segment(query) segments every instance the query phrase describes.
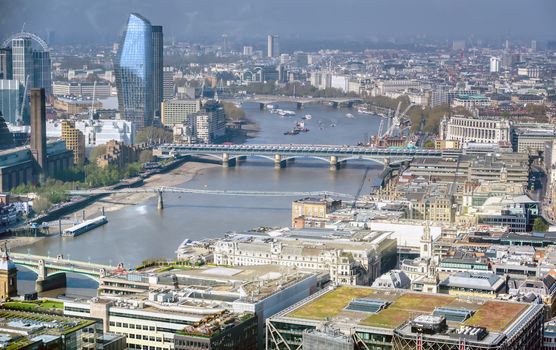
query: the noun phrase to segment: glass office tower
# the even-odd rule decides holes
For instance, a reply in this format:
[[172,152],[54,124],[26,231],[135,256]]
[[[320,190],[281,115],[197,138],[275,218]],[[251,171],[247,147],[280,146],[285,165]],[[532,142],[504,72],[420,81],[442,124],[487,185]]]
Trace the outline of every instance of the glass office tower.
[[153,51],[152,28],[151,24],[147,19],[136,13],[132,13],[129,17],[126,31],[122,37],[115,63],[116,83],[118,94],[118,100],[119,110],[122,119],[133,122],[140,128],[151,125],[154,113],[153,104],[154,100],[153,83]]

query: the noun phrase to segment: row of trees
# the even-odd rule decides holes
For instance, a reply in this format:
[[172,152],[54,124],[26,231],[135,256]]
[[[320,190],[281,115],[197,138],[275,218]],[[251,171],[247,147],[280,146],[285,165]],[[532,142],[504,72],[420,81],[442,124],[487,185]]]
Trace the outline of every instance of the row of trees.
[[357,94],[353,92],[346,93],[339,89],[333,88],[319,89],[311,85],[297,82],[281,85],[274,82],[266,82],[262,83],[252,83],[246,86],[235,88],[245,91],[249,94],[275,95],[300,96],[308,97],[306,96],[331,98],[336,97],[357,97]]

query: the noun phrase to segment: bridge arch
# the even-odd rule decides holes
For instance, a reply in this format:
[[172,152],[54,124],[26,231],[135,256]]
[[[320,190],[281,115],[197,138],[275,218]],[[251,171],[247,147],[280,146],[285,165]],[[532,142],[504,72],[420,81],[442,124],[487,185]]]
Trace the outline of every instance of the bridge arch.
[[66,274],[73,274],[83,276],[88,278],[98,283],[100,283],[100,278],[96,276],[94,276],[90,274],[78,271],[68,271],[60,270],[58,271],[54,271],[50,273],[48,273],[47,278],[53,277],[57,275]]
[[261,158],[266,159],[272,162],[276,161],[275,160],[274,157],[260,154],[247,154],[243,155],[235,155],[230,157],[229,160],[238,160],[244,157],[249,158]]
[[197,153],[193,154],[184,154],[185,156],[198,157],[210,157],[216,159],[220,161],[223,161],[223,156],[217,155],[219,154],[205,153]]
[[317,156],[299,155],[295,155],[293,156],[282,158],[282,161],[285,161],[295,159],[313,159],[320,160],[327,163],[330,163],[330,159],[323,157]]
[[380,165],[384,165],[384,161],[380,159],[367,157],[361,156],[363,157],[355,156],[354,157],[342,158],[338,158],[338,162],[346,162],[352,160],[366,161],[374,163]]

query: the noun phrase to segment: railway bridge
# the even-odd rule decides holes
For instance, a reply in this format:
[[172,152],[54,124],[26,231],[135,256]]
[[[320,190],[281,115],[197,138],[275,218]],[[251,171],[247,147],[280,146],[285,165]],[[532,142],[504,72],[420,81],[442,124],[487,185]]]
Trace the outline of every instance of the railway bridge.
[[337,170],[341,164],[353,160],[368,161],[386,166],[407,163],[416,158],[441,158],[444,153],[440,150],[432,150],[417,148],[389,148],[354,146],[322,145],[290,144],[254,144],[232,145],[200,144],[183,145],[179,144],[165,144],[155,150],[155,155],[161,157],[184,156],[210,157],[220,161],[224,167],[237,165],[239,160],[249,157],[257,157],[267,159],[274,162],[275,168],[285,168],[288,161],[303,158],[320,160],[329,164],[331,170]]

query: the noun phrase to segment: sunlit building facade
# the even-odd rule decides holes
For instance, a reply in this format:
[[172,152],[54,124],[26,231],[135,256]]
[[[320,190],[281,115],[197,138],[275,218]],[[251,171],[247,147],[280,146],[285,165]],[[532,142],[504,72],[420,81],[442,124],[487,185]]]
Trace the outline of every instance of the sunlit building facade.
[[129,14],[127,28],[122,38],[116,58],[115,70],[116,76],[116,83],[118,94],[118,105],[120,114],[122,119],[133,122],[140,128],[151,125],[154,113],[153,70],[153,33],[151,24],[147,19],[136,13]]

